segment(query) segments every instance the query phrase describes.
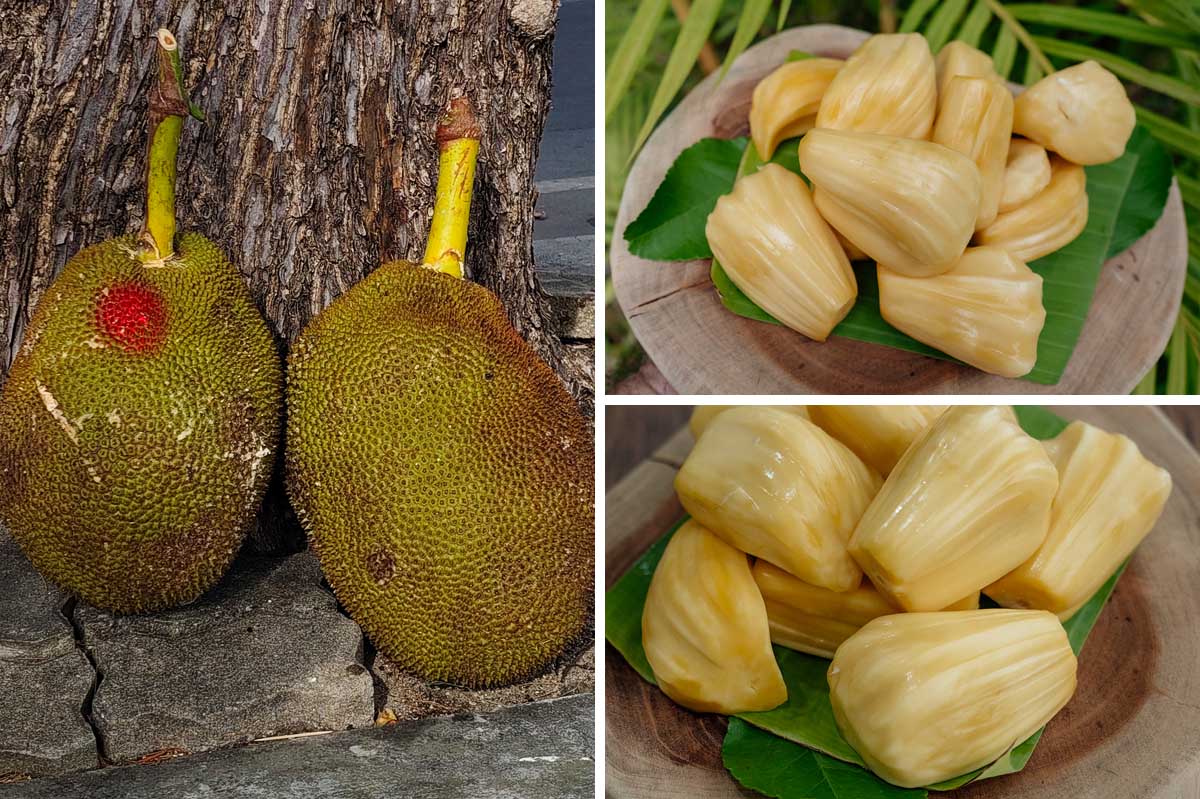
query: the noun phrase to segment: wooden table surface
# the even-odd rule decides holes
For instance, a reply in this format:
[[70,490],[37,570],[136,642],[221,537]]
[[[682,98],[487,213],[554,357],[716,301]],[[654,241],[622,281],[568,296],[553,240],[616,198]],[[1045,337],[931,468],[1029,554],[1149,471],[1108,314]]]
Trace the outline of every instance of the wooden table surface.
[[[606,491],[611,489],[623,477],[646,458],[689,419],[692,405],[677,406],[609,406],[606,410]],[[1200,406],[1166,406],[1161,409],[1181,430],[1194,447],[1200,448]]]

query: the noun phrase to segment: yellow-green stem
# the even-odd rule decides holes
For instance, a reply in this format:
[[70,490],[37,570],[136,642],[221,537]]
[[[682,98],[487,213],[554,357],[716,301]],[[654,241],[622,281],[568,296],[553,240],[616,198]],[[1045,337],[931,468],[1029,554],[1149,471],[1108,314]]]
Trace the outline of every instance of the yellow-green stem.
[[440,121],[437,134],[440,152],[438,184],[434,210],[424,260],[425,266],[456,277],[462,277],[475,169],[479,146],[480,131],[469,102],[464,98],[455,98]]
[[1026,49],[1029,55],[1041,69],[1044,75],[1051,75],[1056,71],[1053,65],[1033,40],[1028,32],[1012,15],[999,0],[985,0],[992,13],[1000,20],[1003,25],[1007,26]]
[[156,80],[149,97],[149,129],[147,159],[146,213],[142,235],[143,246],[141,256],[143,261],[161,261],[173,256],[176,228],[175,205],[176,160],[184,116],[190,114],[202,119],[203,115],[189,103],[182,78],[181,59],[177,39],[167,29],[160,29],[156,36]]

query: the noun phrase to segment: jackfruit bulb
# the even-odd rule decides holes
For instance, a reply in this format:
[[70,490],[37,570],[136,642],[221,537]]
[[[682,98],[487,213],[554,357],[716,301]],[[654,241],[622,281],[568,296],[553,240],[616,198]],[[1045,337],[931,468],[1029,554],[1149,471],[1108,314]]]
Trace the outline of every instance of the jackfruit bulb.
[[35,567],[46,577],[95,606],[122,613],[147,612],[183,604],[200,596],[224,574],[254,521],[273,467],[282,418],[282,366],[270,333],[241,277],[211,241],[188,233],[168,260],[142,261],[138,237],[124,236],[80,251],[46,291],[35,312],[0,398],[0,517]]
[[513,329],[498,298],[479,285],[402,261],[378,268],[315,318],[294,343],[288,362],[288,488],[333,591],[379,649],[403,667],[423,677],[476,687],[511,683],[538,672],[582,634],[592,613],[593,541],[593,449],[589,425],[556,375]]

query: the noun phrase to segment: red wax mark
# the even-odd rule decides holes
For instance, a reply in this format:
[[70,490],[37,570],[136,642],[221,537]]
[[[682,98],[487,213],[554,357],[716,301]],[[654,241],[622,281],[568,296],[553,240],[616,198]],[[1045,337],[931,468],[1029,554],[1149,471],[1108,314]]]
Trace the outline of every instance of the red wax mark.
[[161,345],[165,337],[167,319],[163,298],[156,290],[133,282],[114,286],[98,294],[95,317],[96,324],[105,335],[124,350],[137,353],[155,350]]

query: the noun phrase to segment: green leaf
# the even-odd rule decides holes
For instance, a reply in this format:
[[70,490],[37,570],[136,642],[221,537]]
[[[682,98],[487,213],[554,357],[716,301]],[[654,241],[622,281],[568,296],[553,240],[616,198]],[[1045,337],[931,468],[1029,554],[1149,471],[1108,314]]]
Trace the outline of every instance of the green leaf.
[[1030,86],[1044,77],[1044,73],[1034,58],[1027,58],[1024,76],[1022,81],[1023,85]]
[[705,224],[719,197],[731,190],[740,160],[747,143],[746,139],[723,140],[708,138],[699,141],[682,152],[671,167],[645,209],[627,226],[624,235],[632,253],[640,257],[657,260],[687,260],[713,257],[704,233]]
[[1183,201],[1192,208],[1191,215],[1200,214],[1200,180],[1181,173],[1176,176],[1179,184]]
[[992,19],[991,11],[984,0],[978,0],[967,17],[955,38],[960,41],[977,48],[983,35]]
[[781,31],[785,25],[791,4],[791,0],[783,0],[780,4],[776,30]]
[[663,16],[669,5],[669,0],[642,0],[606,70],[605,85],[605,119],[609,117],[622,100],[647,53]]
[[1166,394],[1187,394],[1188,360],[1188,344],[1183,319],[1177,319],[1167,349],[1167,361]]
[[1135,109],[1139,123],[1152,133],[1163,145],[1176,152],[1194,160],[1200,161],[1200,134],[1174,120],[1156,113],[1139,105]]
[[772,0],[745,0],[736,30],[730,44],[720,73],[722,78],[727,73],[732,64],[742,53],[754,39],[763,25],[772,4]]
[[650,112],[643,124],[633,150],[636,154],[655,127],[659,119],[669,106],[695,65],[700,52],[707,40],[723,4],[723,0],[695,0],[676,40],[652,102]]
[[900,33],[908,33],[915,32],[920,26],[924,18],[937,4],[938,0],[914,0],[905,13],[901,21],[898,31]]
[[1121,0],[1122,3],[1154,18],[1168,26],[1185,28],[1200,35],[1200,9],[1195,4],[1194,0]]
[[756,728],[736,718],[731,718],[722,749],[723,762],[730,773],[743,786],[775,799],[923,799],[928,793],[921,789],[904,790],[888,784],[862,768],[844,763]]
[[1061,41],[1050,37],[1034,36],[1034,41],[1047,54],[1075,61],[1095,60],[1117,75],[1128,80],[1186,103],[1200,106],[1200,86],[1195,86],[1169,75],[1157,72],[1106,51],[1073,42]]
[[1002,77],[1008,78],[1011,72],[1017,52],[1017,41],[1012,31],[1007,27],[1001,27],[996,40],[992,55],[995,68]]
[[1135,128],[1126,148],[1139,154],[1137,168],[1133,172],[1119,211],[1107,255],[1110,258],[1124,251],[1153,228],[1162,214],[1169,192],[1173,168],[1170,157],[1149,132],[1140,126]]
[[[829,661],[775,646],[776,656],[788,687],[788,701],[779,708],[763,713],[747,713],[731,720],[726,743],[726,763],[739,781],[749,787],[783,799],[808,799],[812,797],[860,797],[853,793],[835,793],[850,790],[840,781],[845,771],[859,766],[831,766],[831,759],[861,765],[861,759],[838,732],[832,713],[825,674]],[[641,642],[641,618],[647,590],[668,539],[684,520],[680,521],[642,556],[606,593],[605,637],[648,682],[654,682]],[[1064,624],[1073,650],[1078,654],[1125,567],[1121,566],[1077,613]],[[937,790],[950,790],[971,781],[1019,771],[1026,764],[1040,737],[1040,731],[988,767],[931,787]],[[1033,437],[1043,440],[1054,437],[1064,430],[1068,422],[1043,407],[1018,405],[1014,408],[1022,428]],[[864,797],[877,795],[865,791],[878,789],[892,792],[879,795],[891,799],[909,796],[873,778],[860,786]],[[791,748],[799,743],[823,753],[809,759]],[[738,723],[738,718],[766,732],[757,734]],[[785,746],[771,739],[777,736],[792,742]],[[777,768],[786,757],[792,768]],[[984,606],[995,606],[984,597]],[[805,794],[804,790],[826,792]]]
[[968,0],[944,0],[940,5],[925,30],[925,36],[932,52],[936,55],[950,38],[966,10]]
[[1169,48],[1200,49],[1200,38],[1166,27],[1150,25],[1134,17],[1106,11],[1044,3],[1008,4],[1007,8],[1014,18],[1026,23],[1033,23],[1108,36],[1124,41],[1139,42]]

